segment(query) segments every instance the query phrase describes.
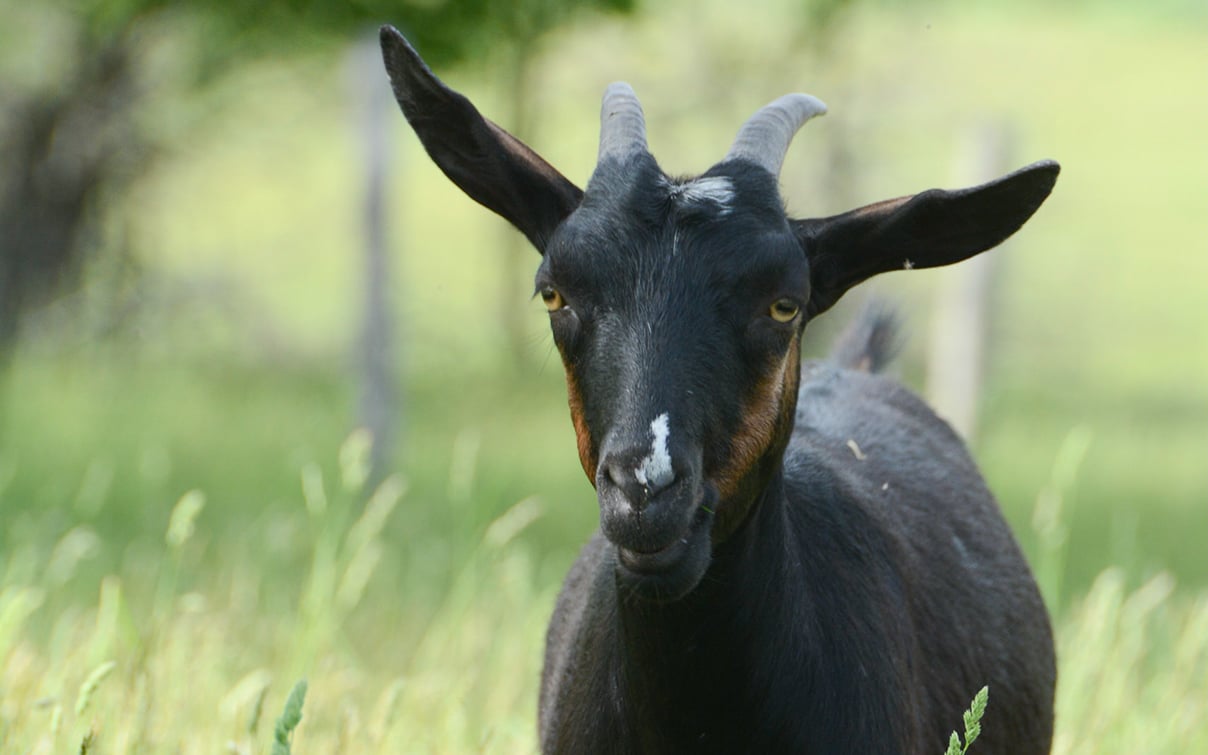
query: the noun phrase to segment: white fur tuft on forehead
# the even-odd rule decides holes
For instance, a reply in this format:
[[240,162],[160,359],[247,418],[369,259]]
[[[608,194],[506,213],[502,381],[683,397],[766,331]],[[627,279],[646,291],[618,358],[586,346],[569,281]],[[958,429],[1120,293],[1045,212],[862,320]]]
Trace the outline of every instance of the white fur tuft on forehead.
[[681,183],[669,182],[668,189],[670,196],[680,205],[711,205],[724,215],[731,210],[735,195],[734,185],[730,178],[723,176],[714,176],[689,180]]

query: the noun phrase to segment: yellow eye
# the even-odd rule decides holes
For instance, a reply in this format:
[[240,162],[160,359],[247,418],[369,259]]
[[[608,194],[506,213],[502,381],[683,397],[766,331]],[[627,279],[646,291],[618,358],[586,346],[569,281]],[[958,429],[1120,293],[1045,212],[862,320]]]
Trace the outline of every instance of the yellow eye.
[[547,308],[551,312],[557,311],[565,307],[565,303],[560,293],[555,289],[551,287],[541,288],[540,293],[541,297]]
[[791,321],[798,315],[800,308],[798,304],[791,299],[783,298],[774,302],[769,311],[769,315],[775,320],[782,323],[786,323]]

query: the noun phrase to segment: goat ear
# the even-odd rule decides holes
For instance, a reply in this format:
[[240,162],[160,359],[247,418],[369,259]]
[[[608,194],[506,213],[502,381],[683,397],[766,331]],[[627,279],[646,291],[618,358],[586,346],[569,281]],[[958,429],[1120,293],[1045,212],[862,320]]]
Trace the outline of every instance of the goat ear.
[[388,25],[381,28],[380,37],[384,61],[396,100],[430,156],[446,175],[470,197],[513,223],[541,253],[554,230],[579,204],[583,192],[527,146],[495,124],[484,118],[467,98],[445,86],[432,72],[400,32]]
[[1059,164],[1042,160],[982,186],[952,191],[935,189],[914,195],[881,202],[828,218],[790,221],[810,261],[812,293],[806,310],[812,315],[827,310],[848,289],[873,275],[896,269],[927,268],[953,264],[998,245],[1022,226],[1048,197],[1059,172]]

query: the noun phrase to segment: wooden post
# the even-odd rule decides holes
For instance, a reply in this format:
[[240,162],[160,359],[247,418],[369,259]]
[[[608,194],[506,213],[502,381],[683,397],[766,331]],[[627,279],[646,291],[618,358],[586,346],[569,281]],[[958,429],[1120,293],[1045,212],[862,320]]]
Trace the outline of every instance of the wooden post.
[[[532,272],[535,268],[534,253],[528,241],[512,227],[501,224],[498,286],[499,318],[504,332],[507,355],[513,368],[523,367],[529,359],[528,319],[530,311],[528,299],[521,293],[531,286]],[[509,46],[506,70],[510,112],[508,120],[508,131],[522,141],[529,144],[533,134],[532,67],[536,37],[529,29],[523,29],[523,36]]]
[[[939,415],[948,421],[961,436],[970,441],[975,439],[993,312],[993,281],[1004,252],[994,251],[977,256],[941,271],[941,280],[934,302],[928,349],[926,391],[929,401]],[[1010,161],[1011,137],[1009,129],[1003,123],[983,123],[971,131],[956,159],[956,179],[953,185],[966,186],[983,182],[1006,172]]]
[[389,83],[381,64],[376,31],[356,44],[352,52],[351,76],[353,93],[358,104],[364,170],[362,203],[362,269],[360,301],[363,307],[359,327],[357,363],[358,401],[358,426],[368,429],[373,437],[368,485],[375,486],[385,474],[384,469],[395,449],[396,429],[402,419],[395,388],[396,377],[394,319],[391,292],[391,268],[389,262],[386,215],[388,167],[391,159],[388,134],[394,104]]

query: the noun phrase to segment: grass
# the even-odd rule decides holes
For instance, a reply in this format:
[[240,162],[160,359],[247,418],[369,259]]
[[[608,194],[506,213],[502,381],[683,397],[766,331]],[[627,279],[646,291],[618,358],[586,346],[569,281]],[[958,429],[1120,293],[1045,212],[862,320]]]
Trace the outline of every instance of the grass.
[[1201,725],[1208,710],[1208,598],[1208,592],[1175,599],[1174,580],[1167,574],[1160,574],[1130,593],[1123,573],[1116,568],[1104,572],[1064,623],[1057,639],[1060,664],[1055,753],[1199,752],[1208,747],[1208,734]]
[[965,755],[979,735],[981,730],[980,723],[988,704],[988,687],[982,687],[975,696],[968,710],[963,714],[964,732],[963,742],[961,737],[956,731],[952,732],[945,755]]
[[[379,551],[382,526],[400,500],[400,485],[388,479],[362,511],[344,485],[324,486],[323,505],[312,481],[308,497],[297,502],[304,516],[319,519],[310,534],[311,563],[296,585],[270,584],[268,575],[246,567],[188,590],[181,587],[199,574],[177,573],[191,549],[203,548],[204,516],[190,537],[179,525],[166,532],[157,562],[160,581],[173,586],[142,607],[125,595],[130,573],[105,576],[97,603],[54,611],[53,584],[18,584],[13,577],[27,570],[10,563],[0,579],[0,750],[22,752],[58,752],[86,740],[103,752],[264,752],[271,741],[276,752],[341,752],[522,751],[532,749],[536,670],[545,618],[552,606],[553,591],[538,586],[532,558],[514,541],[541,513],[531,498],[515,505],[489,525],[438,605],[420,605],[407,592],[408,580],[378,571],[377,560],[363,555]],[[401,598],[401,619],[361,601],[370,580]],[[293,678],[308,678],[307,717],[300,718],[303,693],[297,689],[282,703]],[[271,731],[262,721],[264,709],[283,705],[286,712]],[[259,593],[272,587],[290,593],[271,600]],[[176,509],[189,508],[197,495],[188,494]]]
[[[304,543],[311,563],[290,584],[257,569],[259,554],[221,554],[241,564],[222,576],[190,556],[206,546],[206,519],[197,492],[184,495],[154,557],[160,588],[150,603],[131,599],[127,586],[141,581],[126,570],[104,576],[96,601],[56,602],[57,583],[48,578],[22,581],[28,573],[50,574],[46,564],[6,563],[0,586],[0,750],[49,754],[87,743],[98,752],[260,753],[298,753],[523,752],[535,750],[535,702],[544,626],[552,607],[555,584],[542,575],[523,536],[544,511],[533,498],[520,501],[488,525],[435,606],[415,598],[407,575],[381,568],[381,560],[362,556],[380,545],[385,522],[408,504],[397,482],[387,481],[363,509],[348,485],[356,436],[344,447],[343,480],[311,479],[295,501],[296,513],[315,522]],[[1200,724],[1208,709],[1208,592],[1180,593],[1166,573],[1131,591],[1121,570],[1107,570],[1057,623],[1060,662],[1055,753],[1193,752],[1208,747],[1208,734]],[[285,709],[275,729],[264,720],[264,710]],[[191,527],[181,523],[187,511],[197,515]],[[294,682],[306,678],[305,693]]]
[[302,680],[295,685],[286,701],[282,715],[278,718],[274,731],[273,755],[290,755],[290,743],[293,732],[301,722],[303,715],[303,708],[307,687],[306,681]]

